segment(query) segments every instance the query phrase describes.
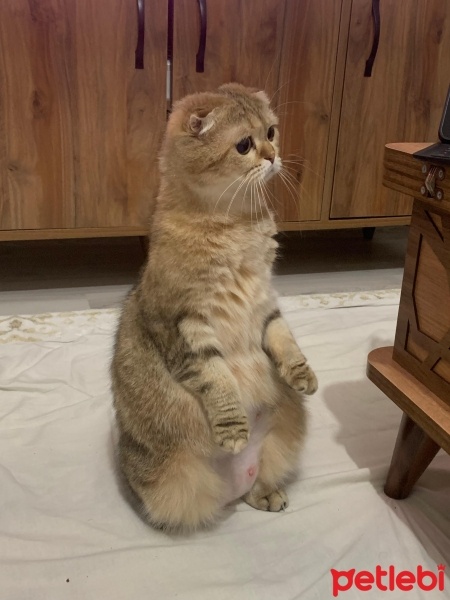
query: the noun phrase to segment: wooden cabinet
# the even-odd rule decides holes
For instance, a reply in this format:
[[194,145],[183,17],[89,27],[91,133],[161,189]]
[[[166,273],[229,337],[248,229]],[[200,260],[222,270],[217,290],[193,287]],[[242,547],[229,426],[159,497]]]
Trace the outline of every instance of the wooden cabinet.
[[410,215],[412,203],[410,197],[382,187],[383,152],[385,144],[392,142],[435,141],[450,78],[450,3],[444,0],[382,0],[380,4],[380,39],[371,77],[364,77],[365,63],[371,51],[373,37],[372,0],[353,0],[352,4],[343,90],[330,217],[334,219]]
[[[290,182],[278,177],[271,184],[280,229],[316,229],[409,223],[411,206],[407,197],[381,186],[384,144],[394,141],[434,141],[450,76],[450,1],[438,0],[381,0],[381,37],[371,77],[364,77],[365,62],[371,51],[374,33],[371,0],[145,0],[144,69],[135,68],[135,52],[138,35],[138,2],[134,0],[0,0],[0,239],[146,234],[158,185],[157,155],[166,123],[166,62],[169,48],[172,61],[171,96],[174,101],[191,92],[213,89],[230,80],[267,90],[280,117],[281,151]],[[204,65],[196,59],[204,31]]]
[[157,189],[156,155],[165,125],[167,13],[164,3],[156,2],[145,15],[144,69],[135,69],[135,51],[137,36],[137,9],[135,0],[1,0],[0,6],[0,199],[0,235],[3,239],[18,237],[52,237],[86,235],[118,235],[129,232],[145,232],[152,201]]

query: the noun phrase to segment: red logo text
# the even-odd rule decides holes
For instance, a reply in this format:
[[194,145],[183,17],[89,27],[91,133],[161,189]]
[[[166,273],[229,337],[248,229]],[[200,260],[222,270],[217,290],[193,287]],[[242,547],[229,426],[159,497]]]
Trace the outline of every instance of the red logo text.
[[364,570],[357,572],[354,568],[343,572],[331,568],[332,582],[332,592],[334,597],[338,596],[340,592],[344,592],[354,587],[361,591],[369,591],[375,588],[381,591],[392,591],[396,590],[407,591],[418,588],[424,591],[444,590],[444,583],[445,565],[437,565],[437,571],[425,570],[422,566],[418,565],[415,571],[409,571],[405,570],[396,572],[395,567],[391,565],[385,570],[379,565],[377,565],[374,572]]

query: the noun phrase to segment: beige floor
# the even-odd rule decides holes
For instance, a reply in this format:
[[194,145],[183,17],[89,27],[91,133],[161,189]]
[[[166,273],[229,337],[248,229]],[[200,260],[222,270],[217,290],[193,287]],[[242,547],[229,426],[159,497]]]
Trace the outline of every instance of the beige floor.
[[[78,240],[0,243],[0,315],[21,314],[33,314],[52,311],[67,311],[118,306],[137,278],[144,256],[139,238],[121,238],[115,239]],[[339,231],[280,234],[280,258],[275,269],[274,284],[281,295],[289,295],[399,288],[401,283],[406,246],[407,228],[378,228],[372,241],[364,240],[360,229]]]

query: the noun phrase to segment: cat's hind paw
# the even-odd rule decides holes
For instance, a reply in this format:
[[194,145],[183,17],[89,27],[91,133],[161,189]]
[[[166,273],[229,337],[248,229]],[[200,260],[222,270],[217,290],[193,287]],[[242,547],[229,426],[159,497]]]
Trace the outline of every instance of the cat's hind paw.
[[285,509],[289,504],[288,497],[285,491],[281,489],[272,491],[266,495],[258,495],[253,488],[249,493],[244,496],[245,502],[254,508],[265,511],[278,512]]

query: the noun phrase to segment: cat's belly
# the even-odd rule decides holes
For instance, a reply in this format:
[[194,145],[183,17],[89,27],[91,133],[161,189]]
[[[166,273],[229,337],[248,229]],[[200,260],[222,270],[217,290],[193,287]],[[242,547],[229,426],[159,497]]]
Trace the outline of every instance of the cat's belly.
[[233,455],[220,450],[216,456],[212,459],[212,465],[214,469],[225,483],[225,493],[222,502],[223,506],[231,502],[240,498],[250,491],[254,484],[258,475],[261,451],[264,438],[268,430],[269,413],[267,412],[257,411],[249,415],[250,433],[249,443],[239,454]]
[[274,406],[276,393],[276,384],[274,379],[273,366],[265,353],[262,350],[244,353],[237,353],[231,356],[227,357],[227,363],[238,385],[241,397],[241,401],[247,410],[261,406]]

